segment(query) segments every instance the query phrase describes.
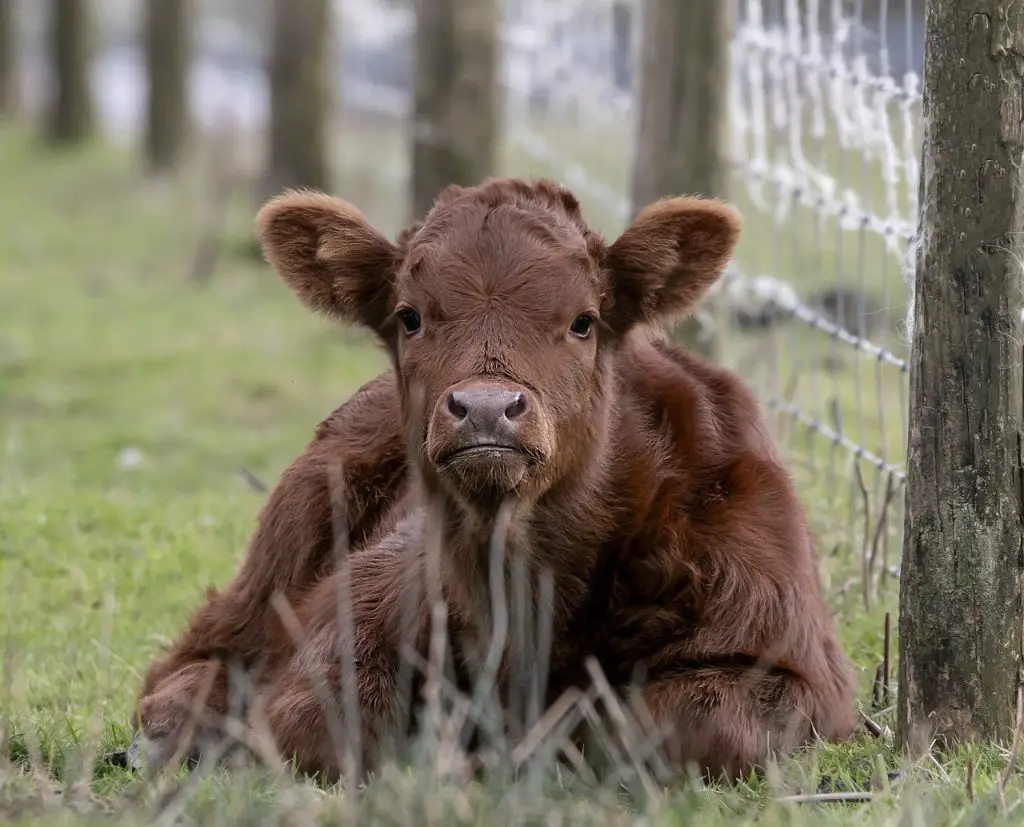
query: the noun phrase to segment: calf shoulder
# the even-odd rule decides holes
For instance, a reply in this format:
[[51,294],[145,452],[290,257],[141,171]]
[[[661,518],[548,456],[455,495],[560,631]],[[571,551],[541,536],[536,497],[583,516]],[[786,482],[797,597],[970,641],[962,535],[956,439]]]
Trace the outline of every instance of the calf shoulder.
[[605,566],[613,582],[597,587],[608,595],[608,638],[600,648],[652,677],[681,667],[767,663],[792,672],[819,689],[824,703],[842,707],[851,701],[851,670],[835,638],[832,621],[821,591],[813,538],[792,480],[780,460],[760,408],[752,393],[732,373],[662,341],[649,339],[635,341],[623,353],[620,370],[624,394],[624,418],[618,455],[631,458],[622,470],[623,515],[630,514],[626,532],[612,550],[615,565]]

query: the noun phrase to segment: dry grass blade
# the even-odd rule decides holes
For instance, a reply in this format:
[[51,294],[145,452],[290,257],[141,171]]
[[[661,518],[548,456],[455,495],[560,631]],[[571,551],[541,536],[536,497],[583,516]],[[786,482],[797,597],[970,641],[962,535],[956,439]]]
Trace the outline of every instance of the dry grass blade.
[[[403,654],[421,674],[434,676],[434,703],[426,706],[417,739],[420,748],[425,748],[427,756],[432,756],[426,763],[431,769],[431,777],[436,780],[454,776],[463,777],[471,763],[463,743],[464,728],[470,714],[471,701],[433,664],[410,646]],[[484,734],[495,740],[499,740],[500,734],[495,728],[494,719],[485,718],[473,722],[478,725]],[[444,709],[444,702],[450,703],[450,711],[446,716]]]
[[[896,481],[894,476],[890,471],[886,476],[886,489],[875,526],[875,530],[871,541],[867,573],[873,584],[874,582],[874,573],[876,568],[879,552],[889,521],[889,513],[896,491]],[[883,565],[885,556],[883,554]]]
[[441,778],[465,774],[471,763],[461,746],[460,734],[463,722],[468,714],[470,701],[465,695],[459,694],[454,700],[452,714],[441,720],[437,727],[438,735],[434,769],[437,777]]
[[1022,731],[1024,727],[1024,685],[1018,684],[1017,691],[1016,717],[1015,730],[1010,752],[1004,771],[1000,774],[997,785],[997,790],[1001,806],[1005,809],[1006,805],[1005,794],[1005,789],[1010,777],[1015,770],[1021,747]]
[[246,723],[231,718],[224,722],[225,731],[239,743],[247,748],[268,768],[277,775],[283,775],[282,769],[285,762],[277,749],[264,708],[265,699],[258,693],[253,696]]
[[512,677],[510,681],[507,706],[508,737],[513,741],[519,741],[524,737],[527,726],[525,722],[528,712],[529,691],[533,683],[528,677],[532,672],[532,662],[536,655],[532,615],[528,608],[533,602],[530,593],[530,575],[525,557],[517,556],[511,561],[512,613],[514,627],[511,631],[511,639],[516,644],[510,647],[510,656],[509,670]]
[[340,567],[348,557],[349,547],[349,529],[347,513],[348,504],[344,495],[346,488],[345,483],[344,468],[339,458],[335,457],[327,464],[328,491],[330,508],[330,525],[332,533],[332,549],[335,565]]
[[565,757],[583,782],[583,783],[596,788],[599,784],[599,780],[588,763],[580,750],[570,739],[566,738],[559,746],[559,750]]
[[665,760],[661,750],[661,745],[669,733],[666,728],[658,725],[644,700],[641,692],[634,689],[627,696],[627,706],[632,712],[634,721],[641,730],[643,734],[648,754],[648,760],[653,763],[656,777],[660,779],[669,779],[675,775]]
[[628,756],[623,755],[616,740],[608,731],[604,717],[600,715],[595,705],[597,697],[596,688],[592,686],[588,691],[579,698],[578,705],[587,724],[586,735],[595,739],[614,767],[620,771],[620,776],[625,774],[620,770],[633,766]]
[[336,644],[339,669],[341,702],[343,706],[346,735],[341,741],[343,775],[357,784],[363,773],[362,758],[361,708],[359,702],[358,677],[355,659],[351,599],[351,568],[345,564],[349,554],[349,526],[347,513],[348,505],[344,494],[346,490],[343,465],[338,457],[332,457],[327,467],[333,545],[332,549],[339,581],[336,597],[338,628],[343,632],[337,636]]
[[884,663],[880,663],[876,666],[872,684],[872,692],[871,701],[872,707],[876,710],[884,706],[882,695],[882,689],[884,678]]
[[887,611],[884,619],[882,660],[876,668],[874,680],[872,686],[872,704],[877,711],[890,705],[891,620],[891,613]]
[[652,800],[661,803],[663,796],[662,792],[650,774],[635,737],[639,728],[623,707],[619,699],[607,680],[596,659],[591,656],[585,660],[585,666],[596,690],[604,704],[613,723],[617,726],[620,738],[645,792]]
[[498,672],[505,653],[509,624],[509,612],[505,586],[505,545],[515,503],[507,499],[499,508],[492,533],[489,558],[489,586],[491,615],[490,619],[492,631],[486,655],[474,688],[472,701],[468,714],[469,720],[475,723],[481,718],[485,705],[491,698]]
[[882,702],[883,706],[889,706],[890,700],[891,650],[891,613],[887,611],[885,615],[884,626],[883,659],[882,690]]
[[[447,614],[446,605],[440,600],[431,605],[430,617],[431,621],[427,660],[423,664],[421,668],[425,676],[424,693],[427,731],[432,732],[434,726],[443,720],[442,701],[442,689],[445,682],[444,667],[447,649]],[[407,662],[414,662],[412,658],[406,657]]]
[[835,793],[801,794],[788,796],[776,799],[777,803],[790,804],[842,803],[860,803],[871,802],[875,798],[874,794],[866,792],[839,792]]
[[872,581],[871,564],[871,556],[869,552],[871,535],[871,511],[869,494],[863,476],[860,459],[855,457],[853,463],[854,475],[861,498],[864,512],[864,544],[861,552],[862,574],[862,599],[865,612],[870,611],[871,607],[871,585]]
[[[328,730],[339,766],[345,766],[344,736],[341,730],[341,715],[334,698],[318,669],[315,674],[308,675],[320,703],[326,714],[325,717]],[[271,599],[271,605],[280,618],[286,631],[297,650],[301,651],[305,643],[305,633],[297,616],[285,597],[281,592],[275,592]]]
[[[442,721],[444,726],[460,733],[469,715],[469,705],[461,703],[466,697],[450,679],[439,672],[437,684],[439,701],[435,720],[425,722],[431,732],[440,732]],[[432,669],[428,660],[414,650],[408,649],[405,654],[421,673],[426,674]],[[496,738],[498,734],[491,719],[484,718],[476,722],[486,734]],[[452,711],[446,716],[443,711],[443,703],[446,701],[452,704]]]
[[543,568],[538,575],[538,595],[536,609],[536,637],[537,649],[532,672],[532,678],[525,722],[527,730],[540,719],[547,692],[548,669],[552,643],[554,623],[554,574],[549,568]]
[[[424,521],[425,534],[424,550],[428,566],[426,574],[426,596],[430,619],[427,660],[424,664],[411,643],[407,643],[408,655],[402,661],[420,669],[425,677],[424,691],[425,711],[424,731],[430,737],[441,737],[439,728],[444,718],[442,708],[442,690],[445,682],[444,671],[448,650],[447,605],[442,598],[440,586],[441,578],[439,570],[443,547],[443,508],[438,502],[431,500]],[[464,709],[460,706],[456,714],[460,716],[468,715],[468,708]]]
[[340,690],[346,733],[343,743],[343,775],[356,784],[362,775],[361,744],[361,724],[362,712],[360,708],[357,667],[355,660],[351,599],[351,566],[340,565],[337,570],[340,576],[336,602],[339,634],[336,641],[337,659],[339,664]]
[[885,729],[862,712],[861,713],[865,728],[874,738],[881,738],[885,732]]
[[560,721],[578,706],[582,693],[578,688],[570,687],[550,706],[514,748],[511,754],[511,759],[513,766],[517,767],[525,763],[553,732]]

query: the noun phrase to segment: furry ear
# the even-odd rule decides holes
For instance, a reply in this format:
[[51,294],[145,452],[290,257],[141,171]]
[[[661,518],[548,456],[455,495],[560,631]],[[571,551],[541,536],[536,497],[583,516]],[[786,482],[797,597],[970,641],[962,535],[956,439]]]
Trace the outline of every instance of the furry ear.
[[400,248],[374,229],[356,207],[340,199],[315,191],[288,191],[269,200],[258,212],[256,223],[264,254],[281,278],[308,308],[369,328],[380,335],[390,315],[390,302],[394,278],[401,260]]
[[741,219],[735,210],[716,200],[685,196],[660,200],[644,208],[616,241],[608,248],[606,263],[612,282],[613,305],[608,322],[622,331],[638,323],[671,322],[690,312],[721,275],[732,254],[739,236]]

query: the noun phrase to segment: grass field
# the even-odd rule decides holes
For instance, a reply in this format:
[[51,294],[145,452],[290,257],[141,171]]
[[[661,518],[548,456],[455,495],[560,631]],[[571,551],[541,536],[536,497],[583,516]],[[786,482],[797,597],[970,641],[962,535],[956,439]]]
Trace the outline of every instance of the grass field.
[[[686,788],[643,800],[612,790],[586,790],[542,766],[542,784],[465,784],[437,779],[430,764],[411,771],[387,770],[359,795],[317,788],[267,770],[212,773],[190,788],[182,775],[152,783],[104,763],[104,754],[127,745],[129,717],[143,671],[161,646],[177,634],[208,586],[231,578],[264,498],[245,483],[242,468],[271,485],[329,411],[385,364],[382,356],[362,338],[305,312],[265,266],[230,250],[212,281],[197,285],[186,279],[197,236],[196,180],[176,188],[142,186],[132,159],[103,146],[57,156],[42,152],[27,133],[7,127],[0,137],[0,288],[0,728],[0,821],[21,824],[163,823],[312,824],[317,823],[567,825],[907,824],[912,825],[1013,823],[1023,791],[1015,773],[1001,786],[1005,754],[985,748],[905,765],[884,738],[864,734],[850,746],[815,749],[759,781],[730,790]],[[871,680],[881,656],[884,612],[895,611],[895,583],[887,581],[865,610],[859,538],[814,475],[794,466],[823,547],[822,576],[840,633],[862,676],[858,703],[881,725],[892,725],[891,711],[869,709]],[[905,773],[868,804],[793,804],[777,801],[783,795],[814,791],[823,772],[861,791],[886,770]],[[232,250],[244,249],[254,206],[243,199],[232,209]],[[853,399],[848,372],[837,379],[840,395]],[[353,178],[346,196],[366,184]],[[382,210],[386,192],[367,211]]]

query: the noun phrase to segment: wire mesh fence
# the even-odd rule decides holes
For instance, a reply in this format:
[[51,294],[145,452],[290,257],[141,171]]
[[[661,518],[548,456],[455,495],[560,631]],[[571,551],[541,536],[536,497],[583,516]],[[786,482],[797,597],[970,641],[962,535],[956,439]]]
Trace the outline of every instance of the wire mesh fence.
[[734,38],[731,95],[733,179],[736,195],[748,217],[748,240],[737,262],[738,275],[723,287],[735,297],[761,296],[761,320],[771,319],[749,343],[734,350],[733,364],[755,385],[770,408],[813,485],[820,482],[830,503],[835,495],[849,496],[851,527],[861,525],[867,577],[879,561],[884,575],[891,574],[889,544],[900,547],[907,415],[908,344],[904,323],[909,304],[907,266],[916,222],[921,102],[919,79],[924,2],[745,2]]

